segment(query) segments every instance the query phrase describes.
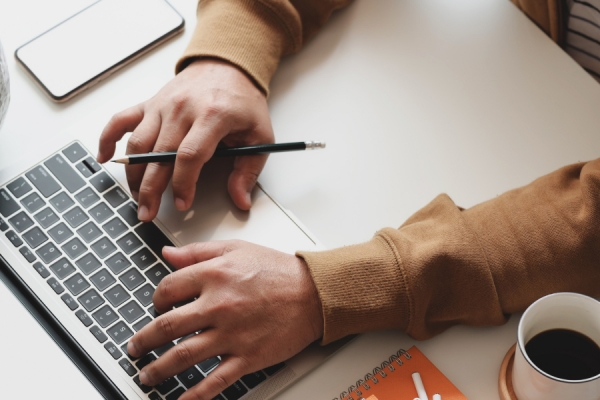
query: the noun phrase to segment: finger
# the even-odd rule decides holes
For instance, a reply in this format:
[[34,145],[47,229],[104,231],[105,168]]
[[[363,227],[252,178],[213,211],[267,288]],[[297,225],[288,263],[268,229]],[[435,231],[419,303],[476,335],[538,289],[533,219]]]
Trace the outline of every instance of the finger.
[[177,155],[173,175],[173,192],[175,199],[175,206],[181,211],[188,209],[190,207],[194,197],[196,188],[196,183],[203,165],[211,158],[219,142],[229,131],[225,123],[220,120],[212,124],[204,122],[202,123],[198,122],[194,124],[187,135],[183,140],[177,151]]
[[234,164],[234,168],[229,177],[228,184],[228,190],[232,199],[238,208],[245,210],[249,210],[251,206],[251,193],[264,166],[268,157],[267,155],[257,155],[255,156],[250,156],[236,157]]
[[206,378],[183,394],[179,400],[210,400],[216,398],[217,395],[233,384],[249,371],[247,364],[243,358],[230,356],[231,357],[224,357],[219,366],[209,374]]
[[133,131],[142,120],[144,116],[143,105],[139,104],[114,115],[103,130],[99,140],[99,149],[97,159],[98,162],[103,163],[109,160],[114,154],[117,142],[123,137],[125,133]]
[[[141,122],[134,131],[128,141],[126,152],[128,154],[134,154],[147,153],[152,151],[160,130],[161,120],[159,114],[148,114]],[[128,183],[134,199],[137,201],[139,196],[139,188],[146,168],[146,164],[140,164],[136,165],[126,165],[126,172]]]
[[131,338],[128,344],[127,350],[129,354],[135,357],[140,357],[170,341],[180,338],[193,332],[205,329],[209,325],[204,316],[198,311],[200,308],[192,302],[160,316],[145,326]]
[[[140,186],[138,204],[139,202],[138,217],[139,219],[147,222],[153,220],[157,215],[161,200],[162,194],[165,190],[173,173],[174,167],[173,163],[152,163],[147,166]],[[154,152],[176,151],[189,129],[191,124],[187,124],[180,118],[175,118],[171,117],[163,121],[156,143],[153,148]]]
[[179,248],[167,246],[163,248],[163,255],[168,262],[175,268],[180,269],[218,257],[240,246],[240,243],[236,241],[212,241],[210,242],[196,242]]
[[180,373],[193,366],[211,357],[217,356],[223,349],[225,345],[218,340],[216,331],[208,329],[193,337],[181,342],[174,347],[170,349],[155,361],[145,367],[140,373],[140,380],[145,384],[149,386],[154,386],[162,382],[166,379]]
[[170,274],[163,278],[154,292],[153,299],[154,306],[158,313],[165,313],[173,308],[176,303],[194,298],[199,296],[201,291],[201,283],[198,278],[199,266],[192,268],[186,268]]

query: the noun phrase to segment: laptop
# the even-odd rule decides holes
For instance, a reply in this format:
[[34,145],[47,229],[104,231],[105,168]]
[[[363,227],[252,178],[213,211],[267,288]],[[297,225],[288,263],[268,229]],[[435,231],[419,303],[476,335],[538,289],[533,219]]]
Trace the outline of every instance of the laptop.
[[[318,242],[291,214],[272,199],[259,184],[255,191],[252,210],[248,213],[237,210],[227,195],[226,182],[231,160],[214,160],[203,169],[196,201],[187,213],[175,211],[170,193],[165,194],[158,219],[165,222],[141,223],[136,216],[137,206],[120,182],[126,181],[121,167],[96,164],[92,153],[79,141],[74,141],[31,164],[29,168],[0,184],[0,279],[104,398],[112,399],[156,399],[173,400],[218,368],[220,357],[208,359],[153,388],[145,387],[138,379],[139,370],[175,345],[177,341],[166,345],[137,360],[130,359],[124,350],[130,337],[157,316],[152,304],[152,295],[159,281],[174,270],[161,255],[162,246],[212,240],[241,239],[293,253],[296,249],[319,249]],[[321,363],[346,343],[340,342],[330,346],[312,345],[290,360],[245,376],[217,396],[219,400],[260,400],[270,399]],[[31,319],[18,317],[22,311],[12,310],[9,321],[3,321],[13,335],[11,341],[20,341],[14,334],[20,329],[34,330]],[[26,342],[13,347],[5,346],[3,360],[21,358]],[[0,286],[0,298],[5,297],[4,304],[15,304]],[[3,370],[3,379],[20,372]],[[57,356],[57,366],[64,366],[65,358]],[[68,387],[64,387],[65,398],[71,398]],[[57,354],[55,349],[49,349],[47,354]],[[48,340],[36,332],[41,341]]]

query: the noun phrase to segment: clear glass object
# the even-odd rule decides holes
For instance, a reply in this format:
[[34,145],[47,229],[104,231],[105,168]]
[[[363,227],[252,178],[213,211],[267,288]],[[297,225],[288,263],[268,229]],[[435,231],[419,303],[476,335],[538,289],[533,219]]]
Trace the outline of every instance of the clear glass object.
[[2,46],[0,42],[0,130],[7,111],[10,99],[9,81],[8,68]]

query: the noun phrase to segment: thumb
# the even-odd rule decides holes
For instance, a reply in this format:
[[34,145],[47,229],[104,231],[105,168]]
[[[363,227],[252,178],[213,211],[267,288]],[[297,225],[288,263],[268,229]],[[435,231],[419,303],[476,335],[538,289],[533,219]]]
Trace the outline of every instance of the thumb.
[[257,182],[258,177],[267,161],[268,155],[255,155],[251,156],[244,156],[236,157],[234,164],[234,168],[229,177],[228,184],[228,191],[233,201],[237,207],[243,210],[249,210],[251,206],[251,193]]

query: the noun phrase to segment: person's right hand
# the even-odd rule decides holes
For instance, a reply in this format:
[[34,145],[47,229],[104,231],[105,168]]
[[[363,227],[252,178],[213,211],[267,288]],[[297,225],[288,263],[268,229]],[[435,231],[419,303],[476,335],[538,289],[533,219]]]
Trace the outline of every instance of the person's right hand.
[[[227,146],[240,146],[273,143],[274,137],[265,96],[244,72],[227,62],[211,59],[201,59],[189,65],[149,100],[115,115],[105,127],[100,139],[98,161],[104,163],[114,156],[116,142],[120,140],[126,132],[133,131],[127,145],[127,154],[172,151],[177,151],[176,163],[156,163],[127,166],[126,170],[129,186],[133,196],[139,203],[138,216],[141,221],[151,221],[158,212],[162,195],[172,177],[175,206],[182,211],[190,207],[194,198],[198,177],[203,166],[211,157],[220,141]],[[228,190],[233,201],[240,209],[248,210],[252,204],[250,194],[267,159],[266,155],[236,157],[228,183]]]

